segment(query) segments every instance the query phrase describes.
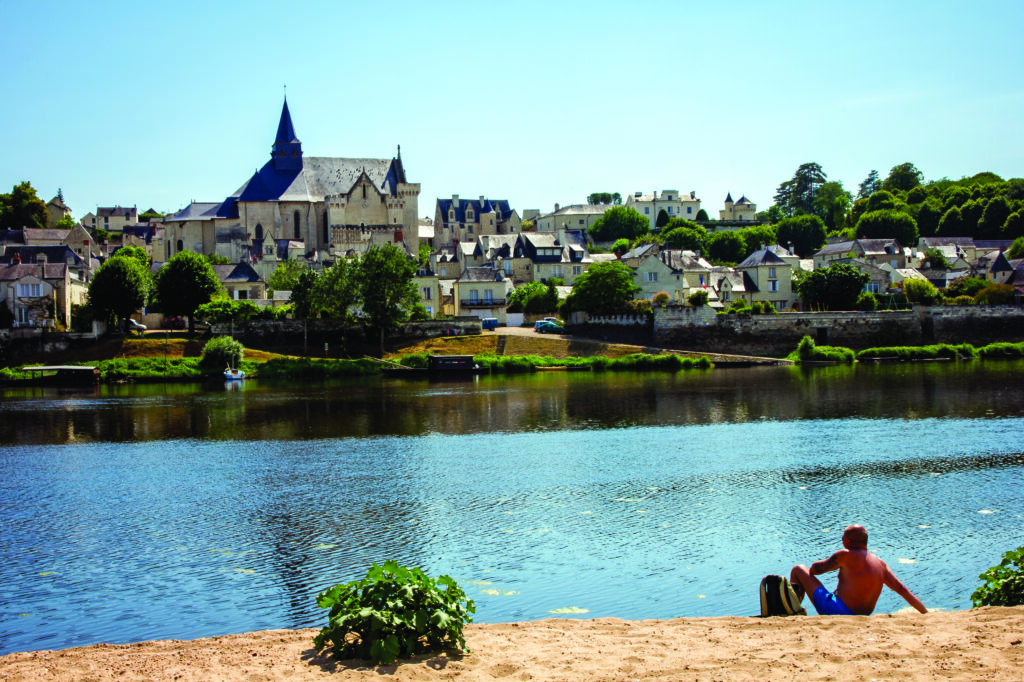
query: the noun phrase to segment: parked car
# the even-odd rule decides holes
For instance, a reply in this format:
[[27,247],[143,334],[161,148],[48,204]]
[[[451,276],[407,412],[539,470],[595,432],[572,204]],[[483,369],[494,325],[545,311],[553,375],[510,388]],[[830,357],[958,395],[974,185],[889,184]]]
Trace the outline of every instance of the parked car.
[[559,326],[563,326],[560,320],[556,318],[550,317],[546,317],[535,322],[535,331],[538,330],[541,325],[545,323],[551,323]]
[[128,333],[135,332],[139,335],[142,336],[147,329],[146,325],[141,324],[133,319],[129,318],[126,325],[126,329]]
[[553,333],[564,334],[565,330],[563,327],[553,322],[547,321],[541,321],[536,325],[535,330],[539,333]]

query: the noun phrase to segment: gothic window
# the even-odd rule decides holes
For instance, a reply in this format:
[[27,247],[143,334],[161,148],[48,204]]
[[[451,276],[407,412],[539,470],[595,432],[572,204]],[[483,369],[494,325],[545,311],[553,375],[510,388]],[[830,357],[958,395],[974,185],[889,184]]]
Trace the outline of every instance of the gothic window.
[[367,195],[366,186],[364,183],[362,186],[362,197],[363,199],[367,199]]
[[255,239],[262,240],[264,236],[263,229],[262,225],[258,223],[255,228]]
[[330,240],[329,227],[326,221],[326,215],[323,227],[322,241],[327,244]]
[[297,240],[301,239],[300,226],[300,214],[298,210],[293,212],[294,234],[294,238]]
[[179,252],[183,251],[183,240],[179,239],[176,243],[176,248],[177,252]]

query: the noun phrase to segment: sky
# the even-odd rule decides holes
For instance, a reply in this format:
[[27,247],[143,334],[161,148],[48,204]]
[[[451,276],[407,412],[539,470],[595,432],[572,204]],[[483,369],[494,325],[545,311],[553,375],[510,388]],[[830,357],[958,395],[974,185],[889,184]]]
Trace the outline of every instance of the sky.
[[1,128],[0,193],[27,179],[45,202],[61,190],[76,219],[101,206],[123,205],[171,213],[195,201],[222,201],[268,160],[286,91],[294,125],[306,156],[391,158],[400,146],[409,181],[421,184],[418,214],[433,217],[436,197],[505,198],[519,211],[585,202],[591,192],[695,191],[713,218],[727,195],[745,195],[763,211],[801,163],[814,161],[853,193],[873,168],[884,178],[891,167],[910,160],[929,179],[958,178],[989,170],[1006,178],[1024,176],[1024,51],[1020,41],[1024,2],[785,2],[629,2],[347,2],[35,2],[0,0]]

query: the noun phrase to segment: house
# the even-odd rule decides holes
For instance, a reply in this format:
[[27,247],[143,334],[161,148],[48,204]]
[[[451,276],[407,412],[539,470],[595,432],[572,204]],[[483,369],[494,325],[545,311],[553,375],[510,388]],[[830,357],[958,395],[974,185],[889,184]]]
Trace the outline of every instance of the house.
[[426,266],[420,266],[416,274],[413,279],[413,283],[417,290],[420,296],[420,300],[430,317],[434,317],[441,313],[441,301],[442,297],[439,277],[429,264]]
[[455,316],[471,315],[481,318],[493,317],[498,319],[499,325],[507,322],[506,311],[508,295],[512,288],[511,282],[505,278],[502,272],[491,267],[469,267],[453,283],[453,295],[455,307]]
[[648,218],[651,231],[655,230],[659,213],[664,210],[668,218],[682,218],[693,221],[700,210],[700,200],[694,191],[683,193],[673,189],[665,189],[660,192],[654,191],[648,195],[638,191],[626,197],[625,206],[633,209]]
[[781,258],[771,248],[763,248],[753,253],[734,267],[735,271],[742,274],[753,284],[753,289],[745,284],[745,289],[750,295],[748,302],[770,302],[777,311],[791,307],[795,299],[792,287],[792,279],[793,265]]
[[254,300],[267,298],[267,284],[247,260],[241,260],[236,264],[213,265],[213,269],[221,284],[225,289],[232,300]]
[[94,269],[98,264],[88,251],[83,255],[78,255],[69,245],[49,246],[29,246],[0,245],[0,264],[39,264],[46,263],[51,264],[62,263],[66,265],[71,272],[70,277],[81,282],[90,282]]
[[587,248],[584,230],[569,230],[562,228],[554,233],[543,232],[539,233],[529,232],[520,233],[517,255],[529,259],[532,265],[532,271],[528,281],[546,281],[552,278],[560,278],[568,285],[572,285],[576,278],[585,271],[592,261]]
[[149,255],[151,260],[164,260],[169,257],[165,246],[165,228],[160,224],[149,222],[126,227],[123,232],[122,245],[140,247]]
[[1015,272],[1015,268],[1006,257],[1003,252],[999,252],[998,256],[994,259],[986,274],[986,279],[990,282],[996,284],[1009,284]]
[[[6,302],[8,308],[14,315],[15,324],[20,327],[53,327],[57,321],[67,326],[71,313],[71,284],[69,267],[63,262],[44,263],[9,263],[0,265],[0,301]],[[51,313],[51,308],[56,314],[56,321]]]
[[724,203],[724,208],[719,211],[719,221],[756,221],[756,205],[744,196],[734,203],[730,193],[728,193]]
[[478,238],[486,262],[493,264],[495,268],[502,270],[506,278],[511,279],[514,285],[518,286],[531,280],[533,271],[532,262],[525,254],[525,249],[521,246],[522,238],[518,235],[484,235]]
[[712,266],[691,251],[672,249],[659,250],[655,249],[645,249],[635,268],[634,282],[641,290],[634,295],[634,299],[650,299],[660,292],[667,292],[675,304],[685,303],[690,293],[698,289],[707,289]]
[[47,228],[54,228],[57,223],[64,218],[71,217],[72,211],[65,203],[63,197],[62,192],[58,190],[58,194],[46,204],[47,214]]
[[89,212],[81,221],[87,229],[92,230],[99,228],[111,232],[120,232],[128,225],[135,225],[138,221],[138,212],[136,207],[129,207],[115,206],[111,207],[98,207],[96,213]]
[[32,246],[59,246],[64,244],[69,231],[64,229],[51,229],[23,228],[24,244]]
[[827,245],[812,256],[815,270],[826,268],[833,262],[859,260],[872,265],[880,265],[884,262],[894,268],[906,268],[906,257],[904,251],[895,239],[858,239],[851,241],[841,241]]
[[535,217],[536,232],[553,232],[560,228],[580,230],[588,230],[598,220],[602,218],[604,214],[613,205],[603,204],[594,205],[588,204],[575,204],[563,207],[556,203],[553,212]]
[[978,254],[978,249],[973,238],[965,237],[920,237],[917,246],[917,251],[922,253],[932,248],[940,249],[948,261],[961,258],[969,262],[975,261]]
[[488,199],[481,195],[478,200],[461,199],[458,195],[452,195],[452,199],[437,199],[434,222],[434,242],[438,248],[451,248],[457,243],[476,240],[480,235],[515,235],[521,230],[521,220],[517,212],[512,208],[506,199]]

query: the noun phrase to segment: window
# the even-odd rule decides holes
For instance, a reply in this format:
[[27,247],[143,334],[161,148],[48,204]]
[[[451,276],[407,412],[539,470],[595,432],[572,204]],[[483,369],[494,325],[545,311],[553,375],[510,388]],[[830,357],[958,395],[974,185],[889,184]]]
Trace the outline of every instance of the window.
[[484,293],[484,301],[489,304],[493,302],[493,292],[490,290],[485,290]]
[[300,214],[298,210],[293,212],[294,236],[295,240],[301,239],[300,226]]
[[454,209],[450,209],[448,215],[448,219],[451,223],[455,221],[455,213]]
[[776,272],[776,267],[773,266],[769,268],[769,278],[773,278],[773,279],[777,277]]
[[19,324],[28,324],[30,320],[29,311],[27,308],[18,308],[17,311],[18,314],[17,317]]
[[575,276],[582,274],[582,266],[576,265],[572,267],[572,274]]
[[476,304],[479,300],[479,294],[478,290],[474,289],[470,291],[470,302]]
[[512,265],[511,261],[506,260],[504,263],[504,271],[506,275],[511,275],[512,269]]
[[779,290],[778,285],[778,281],[776,280],[770,280],[769,283],[769,291],[772,292],[778,292]]
[[176,248],[177,252],[179,252],[183,251],[183,240],[180,239],[176,241]]
[[432,289],[429,287],[423,287],[422,292],[422,296],[423,300],[428,300],[428,301],[432,299]]
[[645,207],[644,211],[648,216],[650,213],[650,207]]
[[688,206],[687,209],[687,214],[692,214],[692,207]]
[[19,284],[19,297],[39,297],[42,295],[41,290],[41,284]]
[[472,209],[468,209],[466,213],[466,220],[470,222],[474,221],[474,213]]
[[658,282],[658,273],[654,272],[646,272],[645,275],[645,282]]
[[236,295],[237,293],[236,300],[248,300],[249,291],[245,289],[236,290]]
[[255,239],[262,240],[264,236],[263,228],[261,224],[258,223],[255,228]]
[[584,219],[579,219],[579,224],[582,225],[584,224]]
[[673,198],[671,194],[667,195],[667,200],[671,201]]
[[864,290],[865,292],[876,293],[876,295],[879,291],[879,286],[877,282],[870,282],[865,285]]

